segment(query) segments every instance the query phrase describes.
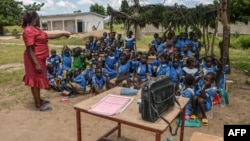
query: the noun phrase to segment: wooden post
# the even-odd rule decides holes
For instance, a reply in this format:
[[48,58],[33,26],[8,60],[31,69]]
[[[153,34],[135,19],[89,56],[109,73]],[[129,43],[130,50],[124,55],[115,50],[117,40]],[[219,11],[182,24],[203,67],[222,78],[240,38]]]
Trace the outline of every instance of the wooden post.
[[110,34],[113,30],[113,13],[111,14],[110,25]]
[[226,62],[224,63],[222,68],[224,68],[225,64],[229,64],[229,50],[230,34],[230,27],[228,19],[228,0],[220,0],[221,8],[222,23],[223,25],[223,35],[222,52],[222,57],[220,58],[225,59]]

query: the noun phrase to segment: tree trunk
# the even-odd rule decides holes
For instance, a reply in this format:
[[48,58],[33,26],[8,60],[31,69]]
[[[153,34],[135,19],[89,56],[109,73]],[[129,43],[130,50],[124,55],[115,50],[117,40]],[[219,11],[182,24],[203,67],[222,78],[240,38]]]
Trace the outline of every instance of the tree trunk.
[[3,35],[4,33],[4,31],[2,30],[4,30],[2,25],[0,25],[0,35]]
[[211,55],[213,56],[216,54],[214,52],[215,40],[218,30],[219,14],[220,16],[219,12],[220,14],[219,8],[217,5],[217,16],[215,22],[215,27],[214,31],[213,36],[211,47]]
[[225,60],[225,64],[221,64],[224,66],[222,67],[223,69],[226,64],[229,64],[229,49],[230,33],[230,27],[228,19],[228,0],[220,0],[221,6],[221,14],[222,18],[223,30],[223,36],[222,51],[222,55],[224,56],[220,57],[223,59],[220,61]]
[[141,38],[141,28],[139,24],[135,24],[135,28],[134,26],[135,30],[135,36],[136,40],[140,40]]
[[206,38],[207,46],[206,57],[208,55],[210,48],[210,43],[208,30],[208,26],[206,26],[205,30],[206,34]]
[[113,30],[113,14],[111,15],[110,24],[110,34]]
[[203,34],[202,38],[203,36],[203,41],[205,52],[205,56],[207,56],[207,44],[206,39],[205,26],[203,24],[202,28],[203,30]]
[[[135,36],[136,40],[140,40],[141,38],[141,28],[139,24],[135,22],[138,22],[136,21],[135,20],[134,26]],[[139,12],[140,4],[140,0],[134,0],[134,3],[136,7],[134,12],[133,17],[136,17],[138,20],[139,16]]]

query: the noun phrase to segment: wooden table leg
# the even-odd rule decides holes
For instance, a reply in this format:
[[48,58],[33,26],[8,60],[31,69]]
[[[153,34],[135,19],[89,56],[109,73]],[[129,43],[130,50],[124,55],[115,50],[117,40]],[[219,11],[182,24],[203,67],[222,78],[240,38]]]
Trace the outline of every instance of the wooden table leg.
[[121,137],[121,124],[122,123],[118,122],[118,138]]
[[180,137],[180,141],[183,141],[184,133],[185,117],[186,105],[184,108],[183,106],[183,112],[181,113],[182,115],[181,119],[182,117],[181,122],[181,130]]
[[77,131],[77,141],[82,141],[81,130],[81,118],[80,111],[78,110],[76,110],[76,117]]
[[157,132],[156,131],[155,141],[161,141],[161,133]]

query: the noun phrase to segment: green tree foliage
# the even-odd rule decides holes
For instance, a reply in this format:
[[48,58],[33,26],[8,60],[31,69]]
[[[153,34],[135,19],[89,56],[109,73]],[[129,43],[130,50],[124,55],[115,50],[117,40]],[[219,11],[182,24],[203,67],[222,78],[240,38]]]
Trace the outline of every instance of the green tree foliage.
[[250,9],[250,1],[248,0],[229,0],[230,14],[230,22],[234,23],[238,21],[244,22],[244,23],[248,24],[248,23],[250,20],[250,13],[249,15]]
[[44,3],[40,3],[42,4],[34,2],[33,4],[25,5],[23,5],[24,11],[25,12],[32,11],[36,11],[40,10],[41,7],[44,6]]
[[128,14],[129,16],[131,13],[130,8],[127,0],[122,0],[121,4],[120,11]]
[[107,9],[107,13],[106,11],[107,15],[111,15],[113,11],[113,9],[108,3]]
[[40,10],[40,8],[45,4],[41,3],[43,4],[34,3],[30,5],[23,5],[23,3],[22,2],[18,2],[14,0],[1,0],[0,3],[0,34],[3,34],[3,26],[19,25],[21,24],[21,20],[23,15],[26,11],[36,11]]
[[102,15],[105,15],[105,9],[102,5],[98,5],[96,2],[95,4],[90,6],[90,12],[94,12]]

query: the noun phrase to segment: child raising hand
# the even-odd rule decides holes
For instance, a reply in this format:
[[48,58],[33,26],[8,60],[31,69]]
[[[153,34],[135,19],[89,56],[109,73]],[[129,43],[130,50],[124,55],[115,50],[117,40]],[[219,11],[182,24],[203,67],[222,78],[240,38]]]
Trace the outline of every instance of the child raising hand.
[[202,124],[204,125],[208,125],[208,120],[206,114],[206,112],[211,110],[213,102],[214,97],[216,93],[216,88],[214,87],[212,87],[212,83],[215,81],[215,77],[213,73],[210,72],[205,75],[204,82],[202,87],[200,87],[200,91],[197,91],[193,98],[192,104],[193,110],[192,114],[190,118],[193,119],[197,119],[197,111],[201,112],[202,116]]

